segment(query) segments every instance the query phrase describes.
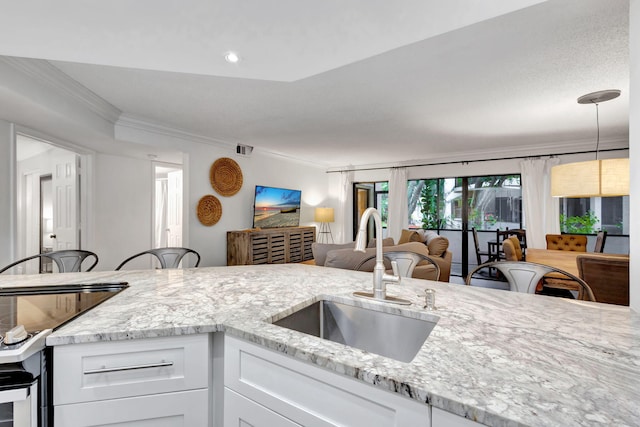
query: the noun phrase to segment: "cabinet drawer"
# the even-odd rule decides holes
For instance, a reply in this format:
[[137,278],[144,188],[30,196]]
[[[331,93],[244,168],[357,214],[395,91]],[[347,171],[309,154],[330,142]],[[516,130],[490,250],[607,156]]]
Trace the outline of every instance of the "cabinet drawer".
[[191,391],[170,393],[119,399],[56,406],[54,412],[55,425],[67,427],[114,426],[158,427],[203,426],[208,426],[208,390],[195,390]]
[[224,344],[225,360],[224,380],[225,386],[296,423],[307,426],[332,426],[359,425],[371,427],[408,426],[430,427],[429,406],[391,392],[381,390],[365,383],[326,370],[240,339],[226,335]]
[[142,395],[147,394],[186,390],[208,387],[210,338],[207,334],[166,337],[138,340],[67,345],[54,347],[54,404],[57,405]]
[[225,403],[224,408],[224,427],[242,426],[263,427],[300,427],[300,425],[282,416],[225,387],[224,396]]

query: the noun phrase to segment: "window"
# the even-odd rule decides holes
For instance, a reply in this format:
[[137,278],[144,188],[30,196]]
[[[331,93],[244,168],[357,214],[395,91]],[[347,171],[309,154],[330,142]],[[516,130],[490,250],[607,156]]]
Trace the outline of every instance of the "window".
[[457,230],[462,229],[463,217],[467,218],[468,228],[475,228],[479,230],[494,230],[498,228],[521,228],[521,213],[522,202],[520,180],[520,175],[504,175],[456,178],[444,178],[408,181],[408,192],[409,223],[411,227],[431,229],[444,229]]
[[479,232],[482,243],[486,247],[488,241],[496,236],[495,229],[522,228],[522,203],[520,175],[499,175],[497,176],[484,176],[412,180],[408,182],[408,199],[409,227],[435,230],[449,239],[449,249],[453,253],[452,268],[452,275],[466,276],[470,264],[475,264],[475,247],[468,233],[463,231],[476,228]]
[[629,206],[628,195],[623,197],[565,198],[560,198],[560,223],[562,232],[576,234],[595,234],[598,230],[603,230],[607,231],[609,235],[628,235],[629,219]]

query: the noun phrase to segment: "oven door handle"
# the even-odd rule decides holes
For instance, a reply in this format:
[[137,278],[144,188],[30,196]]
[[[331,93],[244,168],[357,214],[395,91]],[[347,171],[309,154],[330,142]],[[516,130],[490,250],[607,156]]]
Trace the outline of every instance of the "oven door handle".
[[86,375],[98,374],[124,371],[153,368],[169,367],[174,365],[174,362],[170,361],[167,362],[164,361],[157,363],[144,364],[127,366],[115,367],[108,368],[103,366],[102,368],[94,369],[87,370],[83,372],[85,376]]

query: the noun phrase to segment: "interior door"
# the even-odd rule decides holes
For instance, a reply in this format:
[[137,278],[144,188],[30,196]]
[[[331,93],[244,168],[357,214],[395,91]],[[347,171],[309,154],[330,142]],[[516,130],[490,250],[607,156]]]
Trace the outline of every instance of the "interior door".
[[64,150],[55,150],[52,154],[53,171],[52,176],[53,198],[53,246],[55,250],[70,249],[79,249],[79,227],[77,221],[79,219],[78,208],[79,183],[78,166],[78,155],[74,153]]

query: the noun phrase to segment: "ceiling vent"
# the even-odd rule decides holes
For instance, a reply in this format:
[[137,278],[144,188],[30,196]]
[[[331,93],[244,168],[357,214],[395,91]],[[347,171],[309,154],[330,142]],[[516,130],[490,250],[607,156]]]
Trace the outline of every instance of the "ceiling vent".
[[237,144],[236,153],[240,155],[246,156],[250,156],[253,150],[253,147],[247,145]]

